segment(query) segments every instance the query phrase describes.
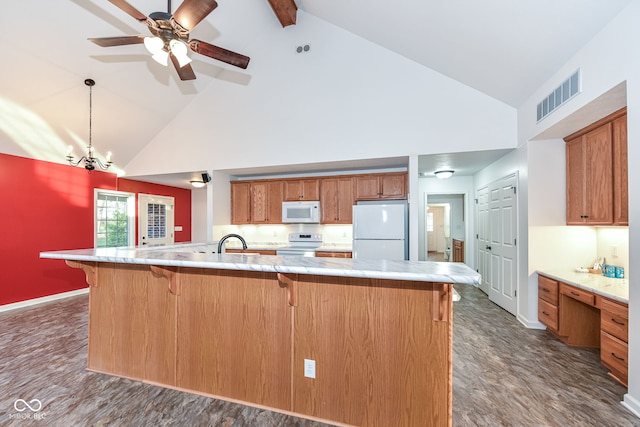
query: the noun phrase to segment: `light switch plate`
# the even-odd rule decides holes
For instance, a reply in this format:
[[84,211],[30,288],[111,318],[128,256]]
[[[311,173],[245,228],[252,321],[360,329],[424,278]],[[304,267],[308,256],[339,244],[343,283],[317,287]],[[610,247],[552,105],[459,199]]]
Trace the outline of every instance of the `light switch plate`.
[[304,360],[304,376],[308,378],[316,378],[316,364],[315,360],[305,359]]

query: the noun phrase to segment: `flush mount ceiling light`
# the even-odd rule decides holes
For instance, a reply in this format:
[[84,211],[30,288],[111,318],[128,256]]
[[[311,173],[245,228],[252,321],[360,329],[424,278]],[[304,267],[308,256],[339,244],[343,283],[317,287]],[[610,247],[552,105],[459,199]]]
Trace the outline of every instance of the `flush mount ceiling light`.
[[446,179],[451,177],[454,173],[454,171],[452,170],[439,170],[435,172],[434,173],[434,174],[437,178],[442,179]]
[[201,181],[193,180],[189,183],[195,188],[202,188],[206,185],[205,182]]

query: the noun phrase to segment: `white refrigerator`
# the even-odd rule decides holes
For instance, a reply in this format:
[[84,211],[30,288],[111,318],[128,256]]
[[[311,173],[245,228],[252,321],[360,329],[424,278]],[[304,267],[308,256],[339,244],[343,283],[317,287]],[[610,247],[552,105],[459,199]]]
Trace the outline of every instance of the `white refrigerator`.
[[407,203],[391,204],[375,204],[359,204],[353,206],[353,257],[357,259],[371,259],[404,260],[408,259],[407,230]]

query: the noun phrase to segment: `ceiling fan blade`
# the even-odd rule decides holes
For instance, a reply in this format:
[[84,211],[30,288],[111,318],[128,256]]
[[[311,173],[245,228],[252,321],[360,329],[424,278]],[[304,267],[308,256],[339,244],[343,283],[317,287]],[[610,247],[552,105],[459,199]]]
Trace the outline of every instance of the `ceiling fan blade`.
[[146,21],[148,17],[139,11],[125,0],[108,0],[113,4],[131,16],[135,19],[139,21]]
[[190,64],[187,64],[181,67],[180,66],[178,61],[176,57],[170,52],[170,58],[181,80],[185,81],[188,80],[195,80],[196,76]]
[[189,40],[189,46],[192,51],[229,64],[241,68],[246,69],[251,58],[228,50],[196,39]]
[[173,15],[173,19],[181,26],[189,32],[199,23],[212,11],[218,6],[215,0],[184,0]]
[[88,38],[88,40],[102,47],[109,47],[125,45],[138,44],[143,44],[145,36],[143,35],[137,35],[135,36],[121,36],[115,37],[93,38]]

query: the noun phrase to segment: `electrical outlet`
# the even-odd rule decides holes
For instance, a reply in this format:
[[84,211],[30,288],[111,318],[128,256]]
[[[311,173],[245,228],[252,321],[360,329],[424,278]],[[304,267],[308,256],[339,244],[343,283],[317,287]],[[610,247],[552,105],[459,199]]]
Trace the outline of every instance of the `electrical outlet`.
[[618,246],[612,246],[612,255],[613,257],[617,257],[619,256],[618,253]]
[[305,359],[304,360],[304,376],[308,378],[316,378],[316,364],[315,360]]

